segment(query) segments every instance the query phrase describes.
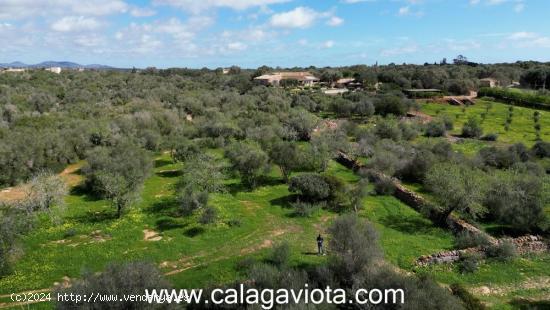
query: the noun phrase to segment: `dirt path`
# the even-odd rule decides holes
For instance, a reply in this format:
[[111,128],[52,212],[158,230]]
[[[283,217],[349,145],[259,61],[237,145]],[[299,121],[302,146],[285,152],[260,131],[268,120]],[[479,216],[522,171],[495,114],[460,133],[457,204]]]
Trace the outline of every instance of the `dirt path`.
[[[493,295],[498,296],[503,296],[521,290],[538,290],[536,289],[545,290],[550,290],[550,277],[546,276],[539,277],[529,278],[522,282],[512,284],[504,285],[491,285],[476,287],[471,288],[470,290],[474,295],[489,296]],[[550,291],[546,292],[546,297],[550,297]]]
[[[19,185],[5,188],[0,190],[0,202],[13,202],[24,199],[27,193],[29,186],[28,184],[21,184]],[[83,181],[83,177],[77,173],[84,164],[83,162],[77,162],[79,163],[72,164],[66,167],[63,171],[58,174],[67,184],[70,188],[78,185]]]

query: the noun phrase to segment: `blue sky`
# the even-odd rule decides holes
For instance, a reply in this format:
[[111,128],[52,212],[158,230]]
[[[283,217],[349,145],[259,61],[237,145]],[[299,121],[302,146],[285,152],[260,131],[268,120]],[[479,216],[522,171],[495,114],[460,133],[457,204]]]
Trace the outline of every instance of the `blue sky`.
[[47,60],[67,60],[85,64],[98,63],[121,67],[215,67],[237,65],[244,67],[271,66],[334,66],[358,64],[415,63],[432,62],[462,54],[476,62],[512,62],[518,60],[550,61],[550,1],[544,0],[332,0],[328,1],[286,0],[0,0],[0,62],[22,61],[28,63],[35,63]]

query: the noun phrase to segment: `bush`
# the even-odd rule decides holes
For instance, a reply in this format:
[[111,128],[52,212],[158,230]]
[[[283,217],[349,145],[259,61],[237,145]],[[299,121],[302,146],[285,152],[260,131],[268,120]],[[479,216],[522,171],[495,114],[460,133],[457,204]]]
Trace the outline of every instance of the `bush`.
[[209,194],[207,191],[199,191],[193,190],[190,186],[186,186],[183,190],[181,194],[179,194],[178,199],[183,215],[191,215],[194,211],[202,208],[206,206],[208,202]]
[[445,136],[447,128],[443,122],[439,120],[434,120],[426,124],[425,133],[426,137],[440,137]]
[[472,138],[479,138],[483,133],[483,131],[477,119],[473,117],[472,117],[468,119],[468,120],[464,125],[462,129],[462,135],[463,137]]
[[376,124],[375,133],[380,139],[390,139],[394,141],[400,141],[402,138],[402,131],[397,120],[393,118],[386,118]]
[[550,142],[539,141],[537,142],[536,142],[532,149],[533,154],[538,157],[541,158],[549,158],[550,156]]
[[[55,293],[64,294],[73,294],[82,296],[101,295],[143,295],[146,289],[150,290],[155,289],[169,289],[170,285],[163,277],[153,264],[136,262],[123,265],[109,265],[103,273],[85,273],[81,280],[77,280],[71,287],[61,289]],[[56,308],[61,310],[68,309],[140,309],[173,309],[176,307],[166,304],[150,304],[146,302],[118,301],[120,302],[104,301],[95,301],[91,303],[82,303],[78,304],[71,300],[63,301],[58,300],[56,304]]]
[[499,135],[496,133],[490,133],[488,134],[484,135],[486,136],[481,137],[481,140],[488,141],[497,141]]
[[268,260],[273,264],[278,267],[285,266],[288,264],[290,257],[291,254],[290,247],[287,241],[278,245],[273,249],[271,254]]
[[311,203],[303,202],[297,201],[299,202],[296,202],[291,204],[294,209],[294,214],[300,217],[309,217],[316,211],[320,208],[320,205]]
[[326,181],[324,176],[320,174],[314,173],[306,173],[290,178],[289,191],[294,193],[298,193],[302,198],[308,201],[318,201],[327,199],[330,195],[330,186]]
[[203,224],[210,224],[215,222],[218,216],[218,210],[213,207],[207,206],[209,207],[204,208],[204,209],[199,220],[200,223]]
[[485,247],[490,244],[488,239],[486,235],[482,234],[473,234],[467,231],[463,231],[458,234],[455,238],[454,243],[455,248],[460,249],[464,249],[476,247]]
[[481,260],[479,256],[474,254],[470,254],[472,255],[466,255],[463,257],[461,257],[459,268],[462,273],[472,273],[478,270],[479,266]]
[[517,256],[517,251],[516,247],[512,241],[508,240],[503,240],[499,244],[488,247],[486,251],[487,252],[487,256],[495,259],[501,261],[509,261]]
[[242,224],[241,220],[237,219],[232,219],[228,221],[227,224],[230,227],[240,227]]
[[383,176],[376,180],[374,185],[376,194],[381,195],[392,195],[395,191],[395,186],[391,177]]

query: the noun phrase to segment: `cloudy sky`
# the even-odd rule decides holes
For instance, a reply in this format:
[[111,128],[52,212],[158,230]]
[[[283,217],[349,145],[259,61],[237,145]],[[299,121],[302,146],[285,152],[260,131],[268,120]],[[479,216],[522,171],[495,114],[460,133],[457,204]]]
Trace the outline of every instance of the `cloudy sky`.
[[417,63],[432,62],[462,54],[474,61],[491,62],[530,60],[550,61],[550,0],[296,0],[0,0],[0,62],[22,61],[28,63],[35,63],[47,60],[66,60],[85,64],[98,63],[121,67],[217,67],[235,64],[244,67],[256,67],[260,65],[279,66],[340,65],[386,63]]

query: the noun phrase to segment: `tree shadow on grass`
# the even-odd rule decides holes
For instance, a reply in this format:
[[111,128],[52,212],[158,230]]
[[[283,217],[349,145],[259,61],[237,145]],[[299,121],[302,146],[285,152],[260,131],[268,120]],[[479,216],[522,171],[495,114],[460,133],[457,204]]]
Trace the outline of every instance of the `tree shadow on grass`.
[[165,197],[160,200],[155,202],[149,207],[144,209],[145,212],[150,214],[173,217],[177,217],[181,216],[181,214],[177,200],[173,197]]
[[510,302],[510,304],[515,308],[523,310],[537,310],[550,309],[550,301],[548,300],[533,301],[524,299],[515,299]]
[[154,167],[157,168],[172,164],[173,164],[173,161],[165,159],[156,159],[154,162]]
[[228,191],[231,195],[235,196],[238,192],[249,192],[253,191],[258,188],[264,186],[274,186],[279,185],[284,183],[280,178],[272,177],[262,177],[256,182],[256,186],[252,187],[249,185],[243,182],[232,183],[227,186]]
[[157,176],[165,178],[173,178],[178,177],[182,175],[182,171],[180,169],[176,169],[174,170],[165,170],[157,172],[156,173]]
[[193,227],[189,229],[187,229],[184,233],[184,235],[191,238],[195,237],[205,232],[205,229],[201,227]]
[[498,226],[493,226],[485,228],[485,231],[492,236],[497,237],[495,238],[508,237],[519,237],[524,235],[527,233],[524,231],[518,230],[508,226],[504,225],[496,225]]
[[89,202],[102,200],[102,198],[98,195],[89,190],[85,185],[86,184],[80,184],[76,186],[75,186],[70,190],[70,194],[74,196],[78,196],[82,197],[84,201],[88,201]]
[[395,214],[390,214],[380,220],[381,224],[389,228],[391,228],[407,234],[428,234],[432,233],[435,227],[432,224],[432,223],[425,219],[417,217],[408,217],[403,215]]
[[166,217],[160,219],[156,221],[156,228],[161,231],[165,231],[174,229],[183,228],[187,226],[189,224],[183,223],[182,223],[176,219],[168,217]]
[[293,208],[291,204],[292,203],[296,201],[298,196],[297,194],[292,194],[290,195],[289,195],[273,199],[269,201],[271,205],[276,206],[278,206],[285,209],[289,209]]

